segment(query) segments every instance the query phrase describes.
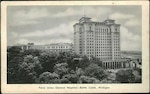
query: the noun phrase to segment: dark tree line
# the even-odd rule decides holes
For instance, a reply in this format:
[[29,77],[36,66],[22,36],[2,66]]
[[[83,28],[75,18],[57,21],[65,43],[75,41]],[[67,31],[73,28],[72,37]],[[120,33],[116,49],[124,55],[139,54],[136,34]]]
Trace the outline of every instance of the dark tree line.
[[[101,67],[101,62],[100,60],[93,57],[89,60],[86,56],[80,56],[74,53],[70,52],[62,52],[58,54],[50,52],[43,51],[37,50],[33,50],[33,49],[22,51],[20,47],[16,47],[14,46],[12,47],[7,49],[7,80],[8,84],[14,84],[33,83],[82,83],[115,83],[113,82],[122,83],[141,82],[141,70],[138,69],[134,70],[122,70],[116,73],[115,76],[115,80],[112,80],[113,77],[110,77],[110,73],[105,70]],[[76,58],[83,58],[80,60],[73,60]],[[107,79],[110,78],[112,79]]]

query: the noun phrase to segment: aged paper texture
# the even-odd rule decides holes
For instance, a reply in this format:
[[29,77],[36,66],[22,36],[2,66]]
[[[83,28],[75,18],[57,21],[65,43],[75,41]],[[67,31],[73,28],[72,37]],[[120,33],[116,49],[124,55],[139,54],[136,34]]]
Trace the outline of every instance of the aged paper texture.
[[[5,1],[1,3],[1,87],[2,93],[123,93],[132,92],[136,93],[143,92],[149,92],[149,11],[149,1],[48,1],[44,2],[40,1],[28,1],[16,2],[18,1],[10,2],[5,2]],[[30,43],[29,45],[33,44],[29,42],[33,42],[38,45],[43,45],[51,43],[56,43],[61,41],[69,43],[73,43],[73,26],[82,16],[88,20],[86,21],[91,21],[86,17],[90,16],[94,18],[91,20],[100,20],[105,22],[110,21],[114,21],[109,19],[113,18],[122,26],[120,31],[124,30],[122,34],[122,39],[120,43],[121,49],[126,50],[141,50],[142,63],[141,70],[142,68],[141,82],[132,82],[133,79],[128,79],[131,81],[128,83],[123,83],[119,82],[119,83],[115,80],[109,82],[105,80],[97,79],[96,78],[99,74],[99,73],[95,75],[95,78],[87,78],[93,80],[98,83],[86,83],[81,79],[75,83],[61,83],[49,82],[50,80],[44,82],[39,80],[43,75],[48,74],[54,76],[58,79],[62,74],[57,78],[57,74],[44,71],[46,73],[41,75],[36,79],[37,83],[33,83],[29,78],[28,82],[22,82],[25,78],[29,76],[34,75],[34,72],[24,76],[21,76],[28,71],[22,71],[21,75],[20,80],[14,77],[9,79],[10,74],[12,74],[12,68],[9,69],[7,64],[9,58],[13,57],[14,53],[11,57],[6,56],[10,53],[7,52],[9,47],[10,47],[16,43]],[[58,65],[54,67],[54,71],[58,71],[58,74],[65,71],[66,73],[67,67],[60,67],[62,68],[61,72],[57,67],[59,67],[59,64],[55,64]],[[111,68],[113,69],[109,71],[116,70],[113,68],[119,68],[119,65],[109,67],[109,63],[108,65],[104,65],[104,69]],[[33,59],[38,63],[37,58],[29,55],[23,60],[27,60],[28,58]],[[132,13],[132,8],[137,9],[141,10]],[[22,69],[29,63],[24,63],[24,65],[20,65]],[[26,67],[29,68],[33,68],[34,64]],[[83,59],[79,58],[74,58],[73,60],[79,59],[79,61]],[[82,20],[76,24],[82,24]],[[85,80],[87,76],[82,76]],[[63,66],[66,66],[65,63],[62,63]],[[107,20],[104,21],[106,16]],[[83,74],[86,75],[87,71]],[[50,31],[56,31],[53,33]],[[128,65],[122,65],[127,67]],[[58,24],[64,22],[60,25]],[[134,32],[130,33],[129,31]],[[15,64],[20,61],[17,61]],[[103,63],[105,64],[109,62]],[[62,82],[63,76],[61,80]],[[101,17],[98,16],[101,15]],[[22,33],[19,32],[22,31]],[[87,74],[89,76],[91,75]]]

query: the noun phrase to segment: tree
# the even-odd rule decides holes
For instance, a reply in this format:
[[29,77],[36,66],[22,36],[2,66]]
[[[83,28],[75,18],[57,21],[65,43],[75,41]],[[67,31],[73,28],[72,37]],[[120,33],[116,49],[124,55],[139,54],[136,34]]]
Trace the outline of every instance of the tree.
[[85,76],[81,76],[79,79],[79,83],[98,83],[101,82],[97,79],[93,77]]
[[53,72],[53,68],[57,61],[56,56],[57,58],[56,54],[52,54],[44,52],[39,56],[39,61],[41,62],[42,68],[43,66],[42,72],[48,71]]
[[14,65],[17,65],[21,60],[22,62],[23,58],[21,58],[21,48],[16,46],[14,46],[12,47],[7,49],[7,59],[8,63],[7,61],[8,67],[10,66],[10,67]]
[[8,54],[12,56],[16,56],[20,55],[21,51],[21,47],[15,46],[13,46],[7,49],[7,54]]
[[102,67],[102,61],[99,59],[93,56],[92,56],[90,60],[90,63],[98,64],[97,65]]
[[90,62],[87,56],[83,56],[81,61],[79,62],[78,67],[84,69],[91,64],[90,63]]
[[142,81],[141,73],[141,69],[137,68],[138,69],[133,69],[133,72],[132,72],[134,75],[135,79],[135,83],[141,83]]
[[127,69],[129,70],[121,70],[116,73],[116,81],[118,81],[122,83],[133,83],[135,81],[135,77],[134,74],[133,74],[131,69]]
[[76,74],[79,78],[81,75],[84,75],[84,72],[82,68],[76,68]]
[[23,57],[21,55],[22,51],[21,53],[21,48],[17,46],[14,46],[7,49],[7,81],[9,84],[14,83],[17,81],[18,81],[17,74],[17,70],[18,72],[20,62],[23,62]]
[[22,63],[22,65],[21,63],[18,71],[18,74],[17,79],[18,77],[18,82],[16,83],[34,83],[36,78],[36,72],[32,69],[35,67],[31,64],[32,63],[28,64],[25,62]]
[[64,52],[60,52],[58,56],[57,57],[57,63],[67,62],[68,53]]
[[44,72],[39,76],[38,81],[40,83],[60,83],[59,75],[54,72],[55,73],[48,72]]
[[31,55],[26,55],[28,56],[24,57],[24,61],[23,62],[19,64],[19,68],[17,74],[18,74],[17,79],[18,77],[18,82],[21,83],[34,83],[37,77],[40,73],[42,71],[39,71],[43,68],[42,67],[38,59],[38,57],[34,57]]
[[107,77],[106,73],[103,69],[103,68],[100,67],[96,64],[90,64],[85,70],[85,75],[88,76],[93,77],[101,81],[102,80]]
[[59,64],[55,64],[54,68],[54,72],[59,75],[60,75],[60,79],[63,75],[67,74],[69,69],[68,68],[68,64],[66,63],[57,63]]
[[140,68],[134,68],[133,70],[137,71],[141,77],[142,74],[142,69]]
[[72,70],[76,70],[77,65],[78,66],[77,62],[74,61],[74,58],[79,58],[80,56],[74,53],[68,52],[66,52],[62,55],[65,55],[62,57],[66,59],[62,59],[64,60],[60,62],[60,63],[64,62],[68,64],[68,67],[72,69]]
[[22,54],[23,54],[23,56],[29,55],[36,56],[40,56],[40,55],[42,51],[35,49],[27,49],[29,50],[25,50]]
[[75,74],[67,74],[63,76],[61,80],[62,83],[77,83],[78,79],[78,76]]

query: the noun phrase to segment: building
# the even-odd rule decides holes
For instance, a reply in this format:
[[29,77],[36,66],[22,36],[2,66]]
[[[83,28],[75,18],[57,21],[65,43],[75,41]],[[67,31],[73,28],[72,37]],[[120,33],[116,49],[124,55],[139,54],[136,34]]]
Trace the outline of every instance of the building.
[[89,59],[93,56],[101,60],[102,62],[101,64],[104,69],[111,69],[130,68],[140,68],[141,66],[141,61],[139,60],[134,60],[126,58],[121,58],[120,43],[120,24],[116,24],[114,20],[108,18],[102,22],[96,22],[91,20],[91,18],[87,17],[81,17],[83,18],[79,19],[79,22],[74,24],[74,51],[78,54],[82,56],[86,55]]
[[117,60],[121,58],[120,53],[120,24],[116,24],[115,21],[116,20],[109,19],[109,18],[102,22],[96,22],[91,20],[91,18],[87,17],[82,17],[79,21],[79,22],[74,24],[74,47],[75,52],[80,55],[84,55],[88,56],[89,60],[90,59],[92,55],[93,56],[102,60]]
[[21,47],[22,50],[26,50],[33,49],[41,50],[45,51],[58,53],[61,52],[67,52],[72,51],[73,44],[69,43],[55,43],[43,45],[34,45],[34,43],[29,43],[26,45],[16,45],[20,47]]
[[[26,50],[32,49],[30,48],[35,45],[34,44],[34,43],[28,43],[27,45],[23,44],[17,44],[14,46],[20,47],[23,51]],[[11,46],[10,45],[10,47],[11,47]]]
[[129,64],[128,60],[123,60],[121,59],[120,44],[120,24],[116,24],[114,20],[108,18],[102,22],[96,22],[91,20],[91,18],[87,17],[81,17],[83,18],[79,19],[79,22],[74,24],[74,49],[76,53],[83,56],[85,55],[90,59],[92,56],[97,58],[101,60],[102,62],[102,67],[104,67],[106,69],[112,69],[125,68],[129,67],[128,68],[131,66],[128,66]]
[[57,53],[62,52],[67,52],[72,51],[72,49],[73,45],[69,43],[52,43],[54,44],[49,44],[45,45],[45,50],[55,52]]

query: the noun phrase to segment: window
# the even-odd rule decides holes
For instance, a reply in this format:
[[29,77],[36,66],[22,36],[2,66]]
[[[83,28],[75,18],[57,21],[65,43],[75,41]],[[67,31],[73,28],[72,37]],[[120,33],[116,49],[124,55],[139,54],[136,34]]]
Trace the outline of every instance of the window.
[[82,30],[80,26],[79,31],[81,31]]
[[117,28],[114,30],[117,31]]
[[91,31],[91,26],[89,28]]

